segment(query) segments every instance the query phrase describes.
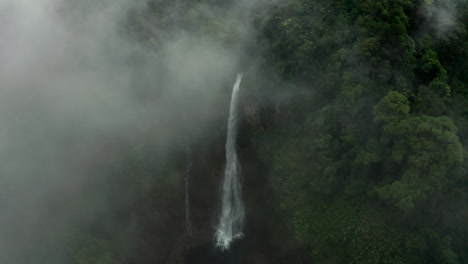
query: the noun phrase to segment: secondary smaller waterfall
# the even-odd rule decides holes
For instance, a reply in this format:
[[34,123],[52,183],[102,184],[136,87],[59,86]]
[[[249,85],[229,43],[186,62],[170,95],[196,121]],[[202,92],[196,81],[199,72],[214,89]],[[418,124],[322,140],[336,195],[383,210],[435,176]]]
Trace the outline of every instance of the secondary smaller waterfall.
[[185,193],[185,205],[186,225],[187,233],[191,236],[193,235],[192,230],[191,220],[190,213],[190,207],[189,186],[189,181],[191,173],[192,166],[191,149],[189,140],[187,140],[187,159],[186,172]]
[[239,180],[240,166],[236,150],[237,122],[237,116],[238,94],[240,85],[242,78],[242,74],[238,74],[232,93],[228,123],[226,147],[226,162],[222,188],[221,211],[218,227],[215,234],[217,247],[219,247],[224,250],[228,249],[233,239],[235,239],[243,237],[242,229],[244,222],[244,209],[241,197],[241,185]]

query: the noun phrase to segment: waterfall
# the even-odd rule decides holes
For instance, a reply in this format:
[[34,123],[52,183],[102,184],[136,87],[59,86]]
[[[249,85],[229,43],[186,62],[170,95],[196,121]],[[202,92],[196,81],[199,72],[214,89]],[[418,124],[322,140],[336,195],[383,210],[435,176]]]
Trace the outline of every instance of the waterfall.
[[220,213],[219,223],[215,235],[217,248],[218,247],[224,250],[228,249],[233,239],[244,237],[242,231],[244,219],[244,209],[241,198],[241,185],[239,180],[240,166],[237,155],[236,150],[237,120],[237,105],[239,88],[242,78],[242,74],[238,74],[233,88],[229,114],[226,147],[226,162],[224,176],[222,184],[221,215]]
[[192,164],[191,153],[191,149],[189,140],[187,140],[187,160],[186,171],[185,192],[185,204],[186,226],[187,232],[191,237],[192,235],[192,229],[190,213],[190,207],[189,186],[189,179],[191,174]]

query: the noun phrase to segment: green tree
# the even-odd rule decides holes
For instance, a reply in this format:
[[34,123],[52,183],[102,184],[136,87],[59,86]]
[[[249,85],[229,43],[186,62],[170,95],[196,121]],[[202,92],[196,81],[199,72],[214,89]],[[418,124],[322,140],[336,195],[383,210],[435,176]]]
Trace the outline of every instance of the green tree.
[[457,128],[447,116],[433,117],[424,115],[416,116],[409,114],[410,110],[409,101],[402,95],[397,92],[391,92],[374,107],[375,122],[381,126],[382,134],[381,141],[388,149],[387,154],[393,166],[400,167],[398,175],[390,175],[390,181],[375,189],[381,199],[392,202],[403,210],[409,210],[413,208],[416,201],[429,198],[434,195],[439,196],[447,185],[446,174],[453,165],[463,160],[463,152],[461,143],[457,135]]

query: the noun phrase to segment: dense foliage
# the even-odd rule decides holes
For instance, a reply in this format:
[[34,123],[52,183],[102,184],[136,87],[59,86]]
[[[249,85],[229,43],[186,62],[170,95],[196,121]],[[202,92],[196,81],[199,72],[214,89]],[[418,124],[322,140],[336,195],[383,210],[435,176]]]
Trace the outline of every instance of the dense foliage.
[[[251,66],[245,74],[247,85],[256,86],[243,94],[246,103],[256,110],[255,121],[246,126],[249,148],[258,156],[265,175],[269,200],[263,209],[274,217],[265,218],[270,232],[284,234],[266,242],[276,249],[283,246],[284,235],[295,240],[295,248],[291,250],[297,263],[386,263],[390,264],[435,263],[461,264],[468,262],[466,184],[468,172],[468,3],[464,1],[422,0],[288,0],[271,3],[242,18],[242,23],[229,13],[234,1],[176,1],[152,0],[144,11],[131,14],[128,29],[147,49],[157,52],[163,40],[185,33],[211,38],[227,48],[245,45],[247,50],[246,63]],[[89,230],[81,230],[70,247],[70,263],[82,264],[141,263],[163,263],[170,258],[170,247],[176,243],[177,221],[183,221],[183,212],[173,206],[182,207],[183,146],[177,146],[165,163],[148,143],[137,141],[122,145],[103,167],[112,168],[108,178],[116,189],[110,190],[112,206],[99,223],[89,223]],[[162,230],[152,230],[157,222],[164,223]],[[164,243],[155,244],[158,236],[164,239]]]
[[259,16],[257,21],[262,27],[262,35],[258,36],[260,50],[266,65],[273,65],[274,71],[281,79],[291,81],[297,89],[306,89],[306,95],[299,93],[294,104],[282,104],[275,110],[284,116],[269,129],[256,132],[254,141],[260,155],[269,168],[271,189],[290,225],[309,259],[319,263],[467,263],[466,219],[468,211],[466,200],[468,126],[467,119],[467,32],[468,4],[459,2],[451,25],[442,29],[436,13],[448,6],[446,1],[357,1],[353,0],[333,1],[302,0],[286,2]]

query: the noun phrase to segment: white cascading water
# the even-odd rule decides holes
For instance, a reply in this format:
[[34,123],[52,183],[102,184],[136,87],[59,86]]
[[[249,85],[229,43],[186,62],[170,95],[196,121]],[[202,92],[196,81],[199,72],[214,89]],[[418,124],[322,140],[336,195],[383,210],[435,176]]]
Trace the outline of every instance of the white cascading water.
[[244,237],[242,231],[245,213],[241,197],[241,186],[239,178],[240,174],[240,166],[237,155],[236,150],[237,122],[237,105],[239,88],[242,78],[242,74],[238,74],[233,88],[229,114],[226,147],[226,160],[225,171],[222,186],[221,212],[218,226],[215,235],[216,241],[216,245],[223,250],[228,249],[232,241],[235,239]]
[[189,184],[189,180],[191,173],[192,164],[191,155],[191,150],[190,143],[187,139],[187,160],[186,175],[185,196],[185,206],[186,212],[185,210],[186,218],[186,226],[187,232],[191,237],[192,235],[192,229],[190,213]]

